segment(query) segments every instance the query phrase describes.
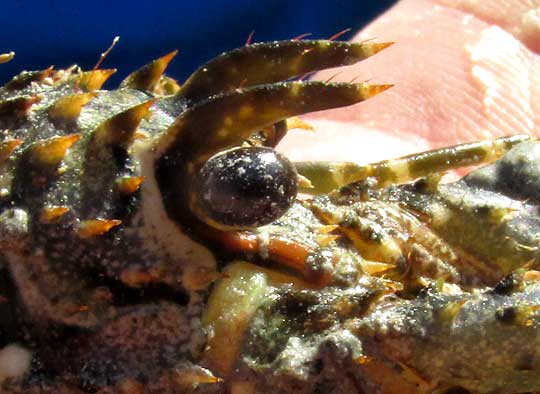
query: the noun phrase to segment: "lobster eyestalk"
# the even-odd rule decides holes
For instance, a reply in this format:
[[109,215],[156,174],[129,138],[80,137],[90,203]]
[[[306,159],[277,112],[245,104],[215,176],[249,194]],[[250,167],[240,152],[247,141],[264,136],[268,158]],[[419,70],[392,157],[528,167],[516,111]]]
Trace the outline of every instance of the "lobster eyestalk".
[[[188,228],[198,237],[221,244],[231,237],[224,237],[222,232],[249,229],[273,222],[286,212],[296,199],[297,175],[295,169],[289,170],[290,165],[269,147],[263,157],[254,158],[250,155],[259,147],[242,147],[249,138],[258,131],[291,117],[310,112],[351,105],[363,101],[388,89],[392,85],[379,85],[340,83],[310,82],[285,82],[239,89],[212,97],[189,108],[179,117],[159,139],[156,149],[156,177],[167,213],[175,221]],[[231,171],[239,176],[228,182],[206,182],[208,173],[200,170],[222,153],[234,155],[234,159],[229,160]],[[305,268],[309,254],[308,252],[300,265],[295,259],[280,259],[279,264],[284,264],[302,276],[311,276],[310,270]],[[325,273],[315,281],[326,283],[328,279]],[[245,185],[231,190],[229,185]],[[256,249],[265,249],[262,244],[257,243]],[[277,173],[273,172],[277,167],[283,167]],[[214,204],[208,204],[208,200],[218,201]],[[229,176],[225,168],[224,177]],[[207,209],[210,205],[217,209]],[[262,164],[255,167],[253,163]]]
[[256,131],[290,117],[316,111],[351,105],[369,98],[388,89],[392,85],[378,85],[316,82],[285,82],[242,89],[210,98],[190,108],[178,118],[160,139],[160,155],[167,158],[158,164],[158,170],[164,190],[170,190],[165,197],[169,212],[181,222],[194,220],[192,214],[203,222],[215,226],[201,207],[198,191],[200,185],[199,172],[208,159],[217,153],[239,146]]

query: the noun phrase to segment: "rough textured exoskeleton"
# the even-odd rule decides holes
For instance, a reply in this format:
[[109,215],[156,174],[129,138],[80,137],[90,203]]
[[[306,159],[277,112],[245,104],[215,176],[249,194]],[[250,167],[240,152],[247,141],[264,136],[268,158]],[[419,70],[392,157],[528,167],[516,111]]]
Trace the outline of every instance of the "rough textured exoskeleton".
[[[219,56],[196,70],[182,86],[163,74],[175,51],[130,74],[117,90],[100,90],[114,70],[49,69],[22,73],[0,89],[0,389],[4,393],[128,394],[153,393],[518,393],[540,391],[540,273],[538,269],[540,229],[540,145],[523,135],[455,146],[364,166],[351,163],[291,163],[273,149],[292,125],[302,125],[295,115],[354,104],[387,90],[390,86],[291,80],[308,72],[357,62],[387,47],[387,43],[350,43],[327,41],[285,41],[248,45]],[[455,168],[499,160],[452,184],[439,184],[440,173]],[[312,198],[297,198],[297,190],[311,194]],[[0,56],[0,63],[11,60],[13,53]]]

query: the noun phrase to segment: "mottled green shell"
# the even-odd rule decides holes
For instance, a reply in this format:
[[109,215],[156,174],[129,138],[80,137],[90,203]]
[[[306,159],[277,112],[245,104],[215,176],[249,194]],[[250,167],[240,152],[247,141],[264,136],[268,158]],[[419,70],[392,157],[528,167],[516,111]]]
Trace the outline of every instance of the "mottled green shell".
[[[540,144],[523,135],[455,146],[362,166],[351,163],[296,163],[302,187],[314,196],[300,199],[276,222],[256,228],[230,229],[211,219],[198,200],[199,170],[215,153],[242,146],[275,146],[286,133],[287,119],[309,112],[354,104],[386,90],[391,86],[289,80],[305,73],[360,61],[390,45],[369,43],[352,44],[328,41],[285,41],[245,46],[212,59],[181,85],[163,74],[175,51],[132,73],[117,89],[103,90],[102,86],[114,70],[82,71],[76,68],[21,73],[0,89],[0,392],[9,394],[272,393],[519,393],[540,391],[540,193]],[[501,159],[452,184],[439,184],[441,171],[491,161]],[[0,55],[0,63],[14,56]]]

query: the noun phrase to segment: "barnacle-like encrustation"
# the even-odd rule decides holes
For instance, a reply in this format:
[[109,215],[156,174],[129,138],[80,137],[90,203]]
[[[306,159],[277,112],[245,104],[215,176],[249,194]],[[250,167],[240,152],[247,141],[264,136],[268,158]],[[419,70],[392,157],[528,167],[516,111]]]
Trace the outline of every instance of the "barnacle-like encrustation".
[[[76,68],[21,73],[0,89],[0,249],[0,389],[7,394],[24,393],[326,393],[516,393],[540,391],[540,326],[539,215],[540,145],[523,135],[465,144],[364,166],[351,163],[292,163],[274,150],[293,118],[304,113],[354,104],[386,90],[390,85],[295,81],[291,78],[321,69],[354,63],[378,52],[390,44],[295,40],[248,45],[221,55],[201,67],[181,86],[163,74],[175,51],[130,74],[117,90],[100,90],[114,70],[82,71]],[[439,174],[453,168],[498,160],[454,183],[439,184]],[[297,190],[312,194],[312,198],[296,198]],[[0,62],[9,61],[14,54],[0,55]]]

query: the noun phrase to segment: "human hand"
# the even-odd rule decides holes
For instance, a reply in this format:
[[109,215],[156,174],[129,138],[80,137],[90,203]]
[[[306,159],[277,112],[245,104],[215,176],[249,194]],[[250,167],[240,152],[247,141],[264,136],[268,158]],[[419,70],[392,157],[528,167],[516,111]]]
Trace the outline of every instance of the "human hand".
[[312,114],[303,118],[315,127],[315,133],[307,131],[295,131],[290,133],[279,147],[293,160],[332,160],[355,161],[363,163],[395,157],[437,147],[506,135],[526,133],[540,135],[540,59],[537,52],[540,48],[540,2],[536,0],[484,0],[480,2],[461,0],[403,0],[353,37],[353,41],[373,39],[380,42],[395,41],[394,45],[368,60],[340,70],[327,70],[316,75],[316,79],[326,80],[334,75],[333,81],[369,80],[374,83],[393,83],[393,88],[366,102],[349,107]]

